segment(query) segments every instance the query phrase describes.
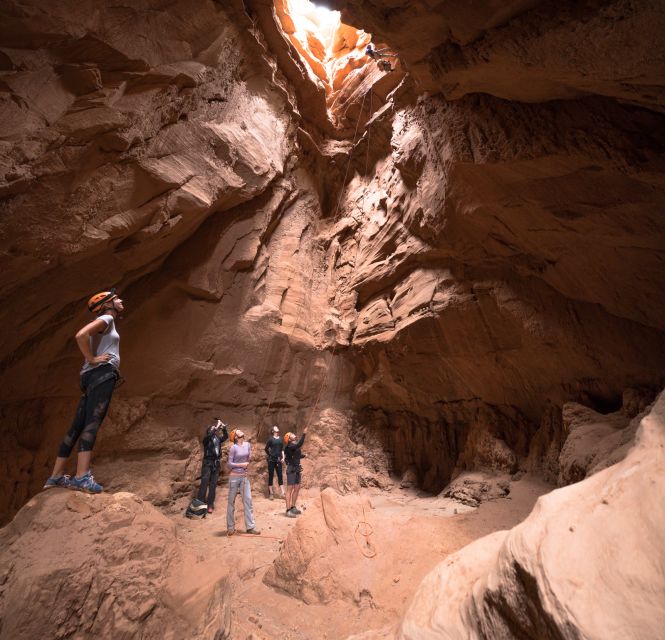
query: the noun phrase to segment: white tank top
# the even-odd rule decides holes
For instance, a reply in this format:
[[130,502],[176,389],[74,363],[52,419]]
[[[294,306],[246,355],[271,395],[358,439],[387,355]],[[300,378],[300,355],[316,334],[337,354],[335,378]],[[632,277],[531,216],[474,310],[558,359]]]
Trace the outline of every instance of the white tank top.
[[[116,369],[119,369],[120,363],[120,358],[119,347],[120,337],[116,329],[114,319],[111,314],[105,314],[98,317],[107,324],[107,329],[102,333],[95,334],[89,338],[89,342],[92,353],[95,356],[101,355],[105,353],[110,353],[112,357],[108,362]],[[82,374],[101,365],[93,365],[86,361],[85,361],[80,373]]]

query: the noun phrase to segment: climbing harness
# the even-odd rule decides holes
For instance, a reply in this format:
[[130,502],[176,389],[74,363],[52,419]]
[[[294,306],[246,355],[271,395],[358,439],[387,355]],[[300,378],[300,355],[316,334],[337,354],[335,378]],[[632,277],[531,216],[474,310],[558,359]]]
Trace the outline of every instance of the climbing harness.
[[388,60],[382,60],[382,58],[393,58],[398,59],[397,54],[391,52],[385,53],[386,49],[382,49],[378,50],[374,49],[370,42],[365,49],[365,54],[377,63],[377,65],[383,72],[390,72],[394,70]]
[[94,389],[104,383],[112,379],[115,379],[114,388],[122,385],[124,383],[124,379],[117,370],[113,370],[104,374],[94,381],[95,382],[90,383],[82,393],[82,397],[86,396]]

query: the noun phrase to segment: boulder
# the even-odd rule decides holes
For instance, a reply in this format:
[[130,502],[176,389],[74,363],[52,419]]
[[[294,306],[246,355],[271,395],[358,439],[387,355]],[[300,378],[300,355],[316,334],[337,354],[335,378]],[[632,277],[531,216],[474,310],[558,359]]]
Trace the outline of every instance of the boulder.
[[15,640],[49,638],[179,639],[230,638],[230,580],[224,567],[211,565],[177,536],[175,524],[151,505],[130,493],[104,494],[95,496],[59,489],[42,492],[31,499],[0,533],[0,571],[3,577],[0,587],[0,639]]
[[662,497],[665,487],[665,392],[640,422],[635,446],[622,461],[575,484],[554,491],[540,498],[530,516],[516,528],[481,538],[446,559],[423,580],[396,633],[368,634],[362,638],[396,638],[400,640],[457,639],[506,639],[539,638],[616,640],[630,638],[649,640],[661,639],[665,621],[665,552],[661,541],[665,523],[665,506]]

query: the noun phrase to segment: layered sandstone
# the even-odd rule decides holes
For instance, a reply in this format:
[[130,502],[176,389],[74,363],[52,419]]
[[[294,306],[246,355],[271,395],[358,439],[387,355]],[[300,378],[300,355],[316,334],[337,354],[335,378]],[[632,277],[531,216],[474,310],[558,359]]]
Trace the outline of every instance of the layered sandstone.
[[[87,319],[83,303],[96,289],[118,286],[127,302],[127,318],[121,326],[123,370],[128,383],[118,391],[96,448],[97,478],[112,489],[131,489],[161,507],[190,494],[197,475],[202,428],[216,414],[261,441],[275,422],[285,431],[310,425],[314,452],[329,456],[310,479],[346,492],[367,485],[389,487],[388,470],[433,493],[471,472],[504,479],[529,469],[563,485],[583,478],[625,455],[648,395],[663,385],[665,354],[664,166],[662,6],[647,0],[573,3],[520,0],[471,7],[465,2],[335,2],[342,19],[322,35],[312,13],[306,32],[297,31],[287,0],[110,3],[10,1],[0,8],[0,198],[0,323],[0,397],[3,519],[7,519],[41,487],[77,399],[76,378],[80,360],[71,336]],[[361,52],[369,40],[399,53],[395,72],[384,73]],[[608,469],[577,486],[615,480]],[[487,548],[486,569],[494,562],[498,538]]]
[[[141,490],[157,500],[193,480],[189,459],[198,454],[200,433],[214,413],[254,431],[258,423],[309,417],[313,397],[321,391],[324,371],[344,371],[344,365],[318,356],[312,346],[321,339],[320,321],[329,311],[315,302],[317,254],[310,238],[320,210],[307,172],[298,168],[295,113],[288,90],[242,12],[211,2],[181,4],[171,12],[148,1],[131,6],[63,4],[44,12],[23,1],[4,5],[2,42],[5,59],[3,137],[2,324],[17,329],[3,332],[1,341],[3,442],[3,514],[10,514],[40,487],[76,402],[76,373],[81,361],[70,336],[87,320],[83,303],[91,291],[116,284],[126,300],[129,319],[121,325],[123,365],[128,384],[117,396],[97,451],[115,461],[138,462],[141,457],[154,473]],[[146,477],[119,463],[113,476],[100,477],[137,490]]]
[[641,421],[635,445],[625,459],[583,481],[540,498],[530,517],[510,531],[498,532],[474,542],[439,565],[422,583],[396,634],[387,631],[362,635],[362,639],[394,637],[399,639],[556,637],[561,638],[658,638],[665,621],[665,607],[663,601],[665,560],[660,542],[665,514],[661,498],[665,476],[665,395],[661,395],[650,412]]
[[[663,205],[661,115],[601,97],[528,105],[479,94],[450,102],[436,96],[414,99],[420,88],[401,72],[383,74],[360,55],[369,27],[386,40],[391,33],[369,17],[328,32],[325,46],[308,37],[299,57],[286,3],[223,7],[212,3],[153,13],[149,3],[130,9],[101,5],[80,24],[69,22],[73,5],[36,16],[27,2],[5,8],[6,101],[3,319],[21,329],[3,334],[3,439],[12,455],[2,477],[11,478],[5,510],[13,510],[39,486],[72,408],[77,356],[69,337],[85,319],[80,304],[100,283],[120,285],[130,307],[123,343],[123,366],[130,382],[118,395],[99,452],[126,478],[137,449],[156,457],[149,493],[160,500],[187,487],[196,465],[197,438],[211,410],[260,432],[276,420],[312,422],[317,396],[322,408],[356,409],[358,418],[392,454],[397,473],[414,468],[419,485],[436,492],[461,471],[479,469],[504,473],[528,466],[557,477],[556,459],[563,435],[559,406],[571,398],[602,408],[618,406],[624,388],[659,384],[664,357],[661,248],[665,243],[658,213]],[[512,11],[478,21],[487,34],[500,25],[541,15],[517,4]],[[318,59],[322,100],[311,101],[303,93],[319,85],[307,78]],[[417,66],[411,44],[390,40],[406,63]],[[634,7],[619,31],[652,14]],[[591,8],[586,24],[601,22],[607,11]],[[420,50],[440,46],[424,32],[418,39]],[[635,42],[635,60],[649,46]],[[196,15],[184,30],[181,17]],[[451,39],[465,31],[456,22]]]

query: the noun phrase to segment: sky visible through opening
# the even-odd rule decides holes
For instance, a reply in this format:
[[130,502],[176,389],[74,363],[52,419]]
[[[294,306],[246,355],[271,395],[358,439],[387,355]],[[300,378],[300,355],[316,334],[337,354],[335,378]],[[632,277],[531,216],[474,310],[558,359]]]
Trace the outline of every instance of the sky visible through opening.
[[289,9],[296,29],[296,37],[303,42],[307,42],[307,31],[314,33],[319,39],[323,45],[327,55],[329,55],[335,33],[340,24],[340,12],[327,9],[325,7],[314,4],[308,0],[288,0]]

